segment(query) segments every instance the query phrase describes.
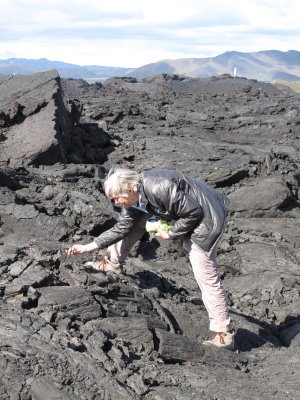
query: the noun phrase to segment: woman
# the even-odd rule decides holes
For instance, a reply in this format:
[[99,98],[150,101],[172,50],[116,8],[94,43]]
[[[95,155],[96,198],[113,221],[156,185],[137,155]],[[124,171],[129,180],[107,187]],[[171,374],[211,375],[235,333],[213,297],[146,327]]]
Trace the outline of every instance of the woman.
[[100,269],[105,270],[109,269],[114,270],[124,263],[131,247],[144,234],[146,222],[152,214],[166,220],[175,221],[168,232],[158,230],[156,237],[166,240],[182,237],[184,246],[188,251],[189,257],[196,280],[202,292],[202,300],[208,312],[210,321],[210,330],[214,332],[213,338],[203,343],[224,348],[232,349],[234,342],[234,334],[231,330],[231,325],[228,310],[226,295],[216,266],[217,248],[226,224],[226,208],[229,202],[223,194],[200,181],[175,171],[165,170],[150,170],[140,174],[128,169],[116,169],[110,171],[104,183],[105,193],[115,205],[123,207],[116,225],[103,233],[92,242],[86,245],[74,245],[66,251],[68,255],[88,252],[108,247],[109,256],[104,257],[100,264]]

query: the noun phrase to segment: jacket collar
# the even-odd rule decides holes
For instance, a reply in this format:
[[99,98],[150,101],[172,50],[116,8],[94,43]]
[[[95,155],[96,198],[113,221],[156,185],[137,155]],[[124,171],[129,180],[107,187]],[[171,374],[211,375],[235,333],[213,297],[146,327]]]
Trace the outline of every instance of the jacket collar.
[[143,186],[141,184],[139,191],[139,207],[146,210],[147,209],[148,201],[145,194]]

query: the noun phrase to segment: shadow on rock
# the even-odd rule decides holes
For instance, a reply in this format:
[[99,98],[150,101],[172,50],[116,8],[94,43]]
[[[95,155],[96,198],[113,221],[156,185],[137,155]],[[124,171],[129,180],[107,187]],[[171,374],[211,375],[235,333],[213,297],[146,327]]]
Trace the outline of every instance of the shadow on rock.
[[243,328],[236,326],[236,330],[235,341],[236,349],[243,352],[249,352],[256,348],[263,347],[281,347],[282,344],[278,338],[278,327],[275,326],[264,321],[259,320],[252,316],[246,315],[233,310],[231,312],[233,321],[237,325],[242,324]]

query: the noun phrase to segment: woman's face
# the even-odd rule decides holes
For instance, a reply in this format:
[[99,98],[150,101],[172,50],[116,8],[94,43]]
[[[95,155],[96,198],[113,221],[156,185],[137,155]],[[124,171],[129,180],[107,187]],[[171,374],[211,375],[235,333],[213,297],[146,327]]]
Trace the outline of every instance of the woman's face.
[[129,189],[127,195],[125,196],[114,196],[112,199],[114,204],[116,205],[120,205],[125,207],[128,208],[132,206],[137,204],[139,199],[139,196],[138,192],[133,191],[133,189]]

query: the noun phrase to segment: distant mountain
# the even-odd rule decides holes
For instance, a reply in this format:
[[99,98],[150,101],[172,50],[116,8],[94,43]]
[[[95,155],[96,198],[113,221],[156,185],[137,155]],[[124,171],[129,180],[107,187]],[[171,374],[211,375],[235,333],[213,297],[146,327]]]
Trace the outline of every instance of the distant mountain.
[[126,68],[99,66],[81,66],[74,64],[66,63],[58,61],[51,61],[45,58],[39,59],[10,58],[5,60],[0,60],[0,74],[6,75],[21,74],[25,75],[49,70],[56,69],[61,77],[65,78],[102,79],[118,75],[124,75],[132,69]]
[[23,59],[13,58],[5,60],[0,60],[0,75],[27,74],[43,71],[51,69],[56,69],[62,78],[79,78],[95,80],[119,76],[129,76],[137,78],[142,78],[162,73],[177,74],[192,77],[203,77],[216,76],[228,73],[232,75],[240,76],[265,81],[279,80],[300,81],[300,52],[293,50],[284,52],[273,50],[247,53],[232,51],[223,53],[215,57],[205,58],[186,58],[171,60],[163,60],[136,68],[125,68],[101,66],[94,65],[88,66],[84,66],[56,61],[50,61],[46,59]]
[[280,79],[292,81],[300,81],[300,52],[292,50],[285,52],[271,50],[249,53],[244,53],[232,51],[224,53],[215,57],[207,58],[191,58],[172,60],[163,60],[156,63],[145,65],[134,70],[133,76],[137,78],[141,78],[151,74],[151,72],[158,73],[166,72],[193,77],[204,77],[215,76],[227,73],[234,75],[265,81],[270,81]]

